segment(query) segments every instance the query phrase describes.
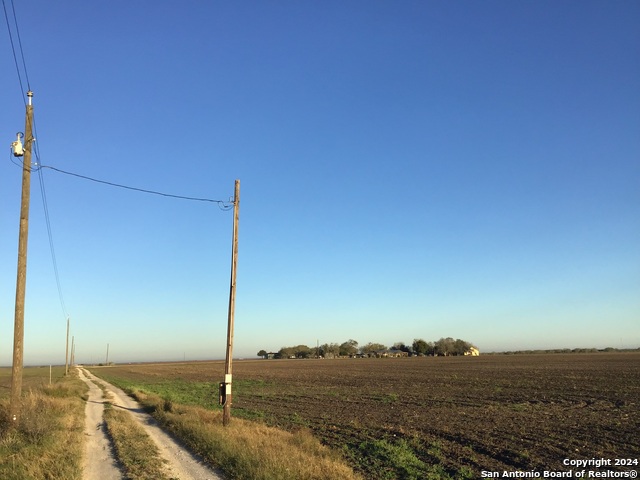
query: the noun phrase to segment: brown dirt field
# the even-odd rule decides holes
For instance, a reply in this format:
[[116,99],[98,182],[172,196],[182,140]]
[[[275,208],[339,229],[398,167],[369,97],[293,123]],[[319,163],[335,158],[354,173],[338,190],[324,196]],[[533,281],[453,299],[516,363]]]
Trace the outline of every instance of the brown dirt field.
[[[395,445],[409,445],[415,456],[428,465],[437,465],[452,476],[480,477],[480,471],[547,470],[567,471],[562,459],[617,458],[640,458],[639,436],[640,426],[640,353],[598,353],[594,354],[489,355],[478,357],[431,357],[396,359],[286,360],[234,361],[234,415],[260,419],[287,429],[308,427],[327,444],[343,451],[356,468],[371,478],[395,478],[392,470],[383,476],[384,462],[365,447],[381,439]],[[219,363],[192,363],[194,364],[117,367],[110,369],[109,376],[124,376],[135,382],[150,383],[174,379],[187,383],[216,382],[222,379],[223,365]],[[212,384],[212,399],[216,390]]]

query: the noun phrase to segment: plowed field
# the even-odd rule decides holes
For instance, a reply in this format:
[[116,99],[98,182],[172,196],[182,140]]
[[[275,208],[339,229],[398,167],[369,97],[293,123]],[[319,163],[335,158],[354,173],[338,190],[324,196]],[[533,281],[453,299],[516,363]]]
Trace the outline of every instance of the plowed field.
[[[366,478],[425,478],[429,476],[479,478],[483,471],[568,471],[562,460],[640,458],[640,353],[598,353],[594,354],[501,355],[474,357],[434,357],[390,359],[284,360],[234,361],[234,415],[258,419],[287,428],[308,427],[327,444],[341,451]],[[138,365],[95,369],[95,373],[117,383],[135,385],[171,396],[175,400],[215,407],[217,383],[223,376],[223,364],[213,363]],[[609,470],[628,471],[630,466],[610,466]]]

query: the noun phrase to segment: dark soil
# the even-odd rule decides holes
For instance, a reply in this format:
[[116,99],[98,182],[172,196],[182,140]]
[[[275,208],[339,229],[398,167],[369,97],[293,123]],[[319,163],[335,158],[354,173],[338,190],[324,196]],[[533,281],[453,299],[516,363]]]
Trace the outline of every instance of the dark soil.
[[640,458],[640,354],[590,354],[502,355],[474,357],[432,357],[397,359],[271,360],[234,363],[234,380],[237,386],[234,408],[248,416],[258,416],[286,428],[309,427],[329,445],[342,450],[368,478],[379,478],[376,459],[367,458],[365,447],[378,440],[408,445],[417,457],[428,465],[437,465],[453,476],[479,477],[481,471],[567,471],[563,459],[618,458]]

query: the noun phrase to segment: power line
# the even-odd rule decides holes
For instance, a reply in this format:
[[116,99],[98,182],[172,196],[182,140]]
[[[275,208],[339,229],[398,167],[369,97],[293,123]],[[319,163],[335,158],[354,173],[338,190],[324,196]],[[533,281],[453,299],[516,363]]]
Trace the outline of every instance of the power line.
[[38,174],[43,205],[45,215],[45,219],[51,254],[55,278],[60,302],[64,316],[68,318],[60,281],[52,233],[46,193],[43,175],[41,169],[38,169]]
[[41,169],[45,168],[53,170],[60,173],[103,184],[111,186],[140,192],[150,194],[179,199],[204,202],[215,203],[223,210],[228,210],[233,208],[233,204],[220,200],[179,195],[172,194],[151,190],[139,188],[102,180],[87,176],[63,170],[52,166],[44,165],[39,165],[38,168]]
[[[13,55],[17,74],[20,86],[21,95],[25,104],[26,102],[24,99],[24,90],[17,57],[11,29],[8,15],[5,0],[2,0],[5,17]],[[15,8],[14,11],[14,20],[15,18]],[[23,63],[24,61],[24,55],[23,57]]]
[[25,60],[23,48],[22,46],[18,23],[16,15],[15,6],[13,0],[11,0],[11,4],[13,13],[14,21],[16,30],[16,34],[18,39],[18,43],[20,50],[24,72],[27,83],[28,90],[31,90],[30,85],[28,73]]
[[[17,75],[20,86],[21,95],[26,106],[26,101],[24,98],[24,91],[21,72],[19,66],[11,28],[6,6],[5,0],[2,0],[6,23],[7,25]],[[23,69],[27,84],[29,92],[31,89],[27,66],[23,49],[15,7],[13,0],[10,0],[15,28]],[[39,162],[39,148],[38,144],[34,142],[35,148],[34,153]],[[34,120],[33,127],[35,135],[37,139],[37,127]]]

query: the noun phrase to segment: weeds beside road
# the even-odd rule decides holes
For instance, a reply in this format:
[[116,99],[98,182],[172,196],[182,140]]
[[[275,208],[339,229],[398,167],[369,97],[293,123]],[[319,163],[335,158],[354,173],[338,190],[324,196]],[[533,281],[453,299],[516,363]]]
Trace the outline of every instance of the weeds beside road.
[[[64,377],[64,367],[54,367],[52,385],[48,385],[49,368],[32,368],[24,369],[24,380],[21,416],[13,429],[8,414],[9,406],[8,389],[2,388],[0,399],[0,479],[5,480],[80,480],[82,476],[82,468],[84,413],[85,402],[82,398],[86,391],[85,386],[74,376]],[[0,378],[0,385],[6,385],[6,371]]]
[[153,416],[161,425],[180,439],[194,452],[211,464],[219,468],[230,478],[241,480],[288,480],[292,479],[321,480],[356,480],[360,478],[343,460],[340,455],[324,446],[305,429],[294,432],[289,432],[258,423],[234,418],[229,427],[223,427],[221,413],[198,407],[178,404],[169,399],[134,389],[132,394]]

